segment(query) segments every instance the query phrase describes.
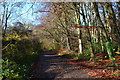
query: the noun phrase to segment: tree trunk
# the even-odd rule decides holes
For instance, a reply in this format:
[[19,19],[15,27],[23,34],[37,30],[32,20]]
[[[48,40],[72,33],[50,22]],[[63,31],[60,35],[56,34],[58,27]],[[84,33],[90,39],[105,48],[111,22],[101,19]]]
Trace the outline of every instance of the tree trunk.
[[67,44],[67,49],[70,50],[71,50],[70,45],[70,41],[69,37],[66,38]]
[[84,53],[82,51],[82,32],[78,27],[77,31],[78,29],[78,34],[79,40],[78,38],[79,44],[79,50],[80,54]]
[[[92,39],[89,28],[87,27],[86,27],[87,31],[87,32],[89,36],[89,40],[91,49],[90,57],[90,61],[94,61],[94,49]],[[88,25],[86,21],[87,17],[85,17],[85,14],[83,8],[81,9],[82,11],[83,20],[85,24],[85,26],[87,26]],[[86,11],[86,10],[85,9],[85,11]]]
[[[76,4],[78,3],[74,3],[74,5],[76,12],[75,10],[76,18],[76,23],[77,25],[81,25],[80,22],[80,11],[78,6],[80,6],[80,3]],[[78,35],[79,47],[79,53],[82,54],[83,54],[82,41],[82,32],[79,28],[77,29]]]
[[[111,16],[113,17],[113,26],[115,26],[111,29],[115,31],[112,32],[117,34],[115,35],[118,42],[118,48],[120,48],[120,35],[119,37],[120,33],[120,25],[119,27],[120,23],[120,11],[118,12],[119,16],[119,21],[118,19],[119,23],[117,26],[116,15],[112,6],[112,3],[109,3],[109,7],[111,12]],[[120,7],[119,6],[119,8],[120,8]]]
[[[113,46],[112,45],[109,35],[107,34],[107,30],[105,28],[103,23],[102,22],[100,15],[99,16],[98,4],[94,3],[93,3],[96,14],[97,19],[98,17],[99,22],[102,26],[102,28],[105,34],[104,35],[106,38],[106,47],[109,57],[111,64],[113,67],[115,65],[114,60],[115,62],[113,50],[111,47]],[[108,46],[112,46],[110,47]]]

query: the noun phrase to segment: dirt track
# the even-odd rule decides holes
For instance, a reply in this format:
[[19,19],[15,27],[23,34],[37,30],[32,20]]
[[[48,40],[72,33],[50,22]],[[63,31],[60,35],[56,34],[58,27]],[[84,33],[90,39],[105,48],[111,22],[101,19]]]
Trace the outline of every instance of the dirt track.
[[43,52],[43,54],[39,56],[38,62],[35,64],[33,65],[36,67],[32,68],[35,70],[32,70],[32,74],[30,80],[36,79],[40,79],[39,80],[43,78],[47,78],[48,80],[48,78],[54,80],[52,79],[56,80],[54,79],[60,79],[60,80],[65,78],[69,78],[74,79],[72,78],[76,79],[74,78],[79,79],[77,78],[84,80],[85,78],[85,80],[87,79],[88,80],[92,78],[91,76],[86,73],[88,72],[85,72],[85,71],[78,68],[77,65],[70,64],[68,60],[65,60],[67,59],[63,56],[53,54],[51,51],[47,51]]

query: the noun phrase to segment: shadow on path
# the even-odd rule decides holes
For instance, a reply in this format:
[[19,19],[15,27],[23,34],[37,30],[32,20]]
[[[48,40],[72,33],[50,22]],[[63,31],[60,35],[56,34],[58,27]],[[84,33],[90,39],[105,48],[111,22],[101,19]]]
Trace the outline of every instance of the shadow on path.
[[91,76],[86,73],[86,72],[82,70],[75,66],[78,66],[76,65],[70,64],[65,58],[64,56],[58,55],[53,54],[52,51],[45,51],[42,53],[43,54],[39,56],[38,63],[33,65],[36,65],[35,69],[33,71],[32,69],[32,74],[30,78],[30,80],[36,79],[41,80],[43,78],[51,79],[53,80],[58,79],[62,80],[60,79],[69,78],[76,78],[88,80],[88,79],[90,80],[90,78],[93,78]]

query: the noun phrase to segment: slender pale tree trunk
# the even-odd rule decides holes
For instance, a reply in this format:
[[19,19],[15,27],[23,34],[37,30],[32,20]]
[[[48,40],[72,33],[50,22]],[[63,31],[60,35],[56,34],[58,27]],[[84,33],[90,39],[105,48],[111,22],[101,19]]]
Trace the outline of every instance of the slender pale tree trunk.
[[67,44],[67,49],[70,50],[71,50],[70,45],[70,41],[68,37],[66,38]]
[[[82,43],[82,30],[79,29],[81,28],[77,28],[78,35],[79,47],[79,53],[82,54],[83,54]],[[76,13],[75,11],[76,15],[76,23],[77,25],[81,25],[80,22],[80,10],[78,6],[80,6],[80,3],[74,5],[76,9]]]
[[78,30],[78,34],[79,40],[78,38],[79,44],[79,51],[82,55],[83,51],[82,53],[82,32],[78,27],[77,32]]

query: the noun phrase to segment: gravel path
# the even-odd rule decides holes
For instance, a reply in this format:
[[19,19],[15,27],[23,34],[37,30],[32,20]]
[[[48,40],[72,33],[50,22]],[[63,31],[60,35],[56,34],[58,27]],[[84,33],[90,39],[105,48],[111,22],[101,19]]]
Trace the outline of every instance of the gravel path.
[[74,78],[79,79],[77,78],[84,80],[90,80],[92,77],[85,72],[85,71],[78,68],[77,65],[70,64],[68,61],[69,60],[66,60],[64,56],[57,55],[53,54],[49,51],[46,51],[42,54],[44,55],[39,56],[39,58],[38,63],[37,63],[33,65],[37,65],[36,66],[33,72],[32,73],[30,80],[32,80],[36,78],[37,79],[41,80],[41,78],[45,78],[55,80],[59,80],[57,79],[61,80],[67,78],[72,79],[76,79]]

